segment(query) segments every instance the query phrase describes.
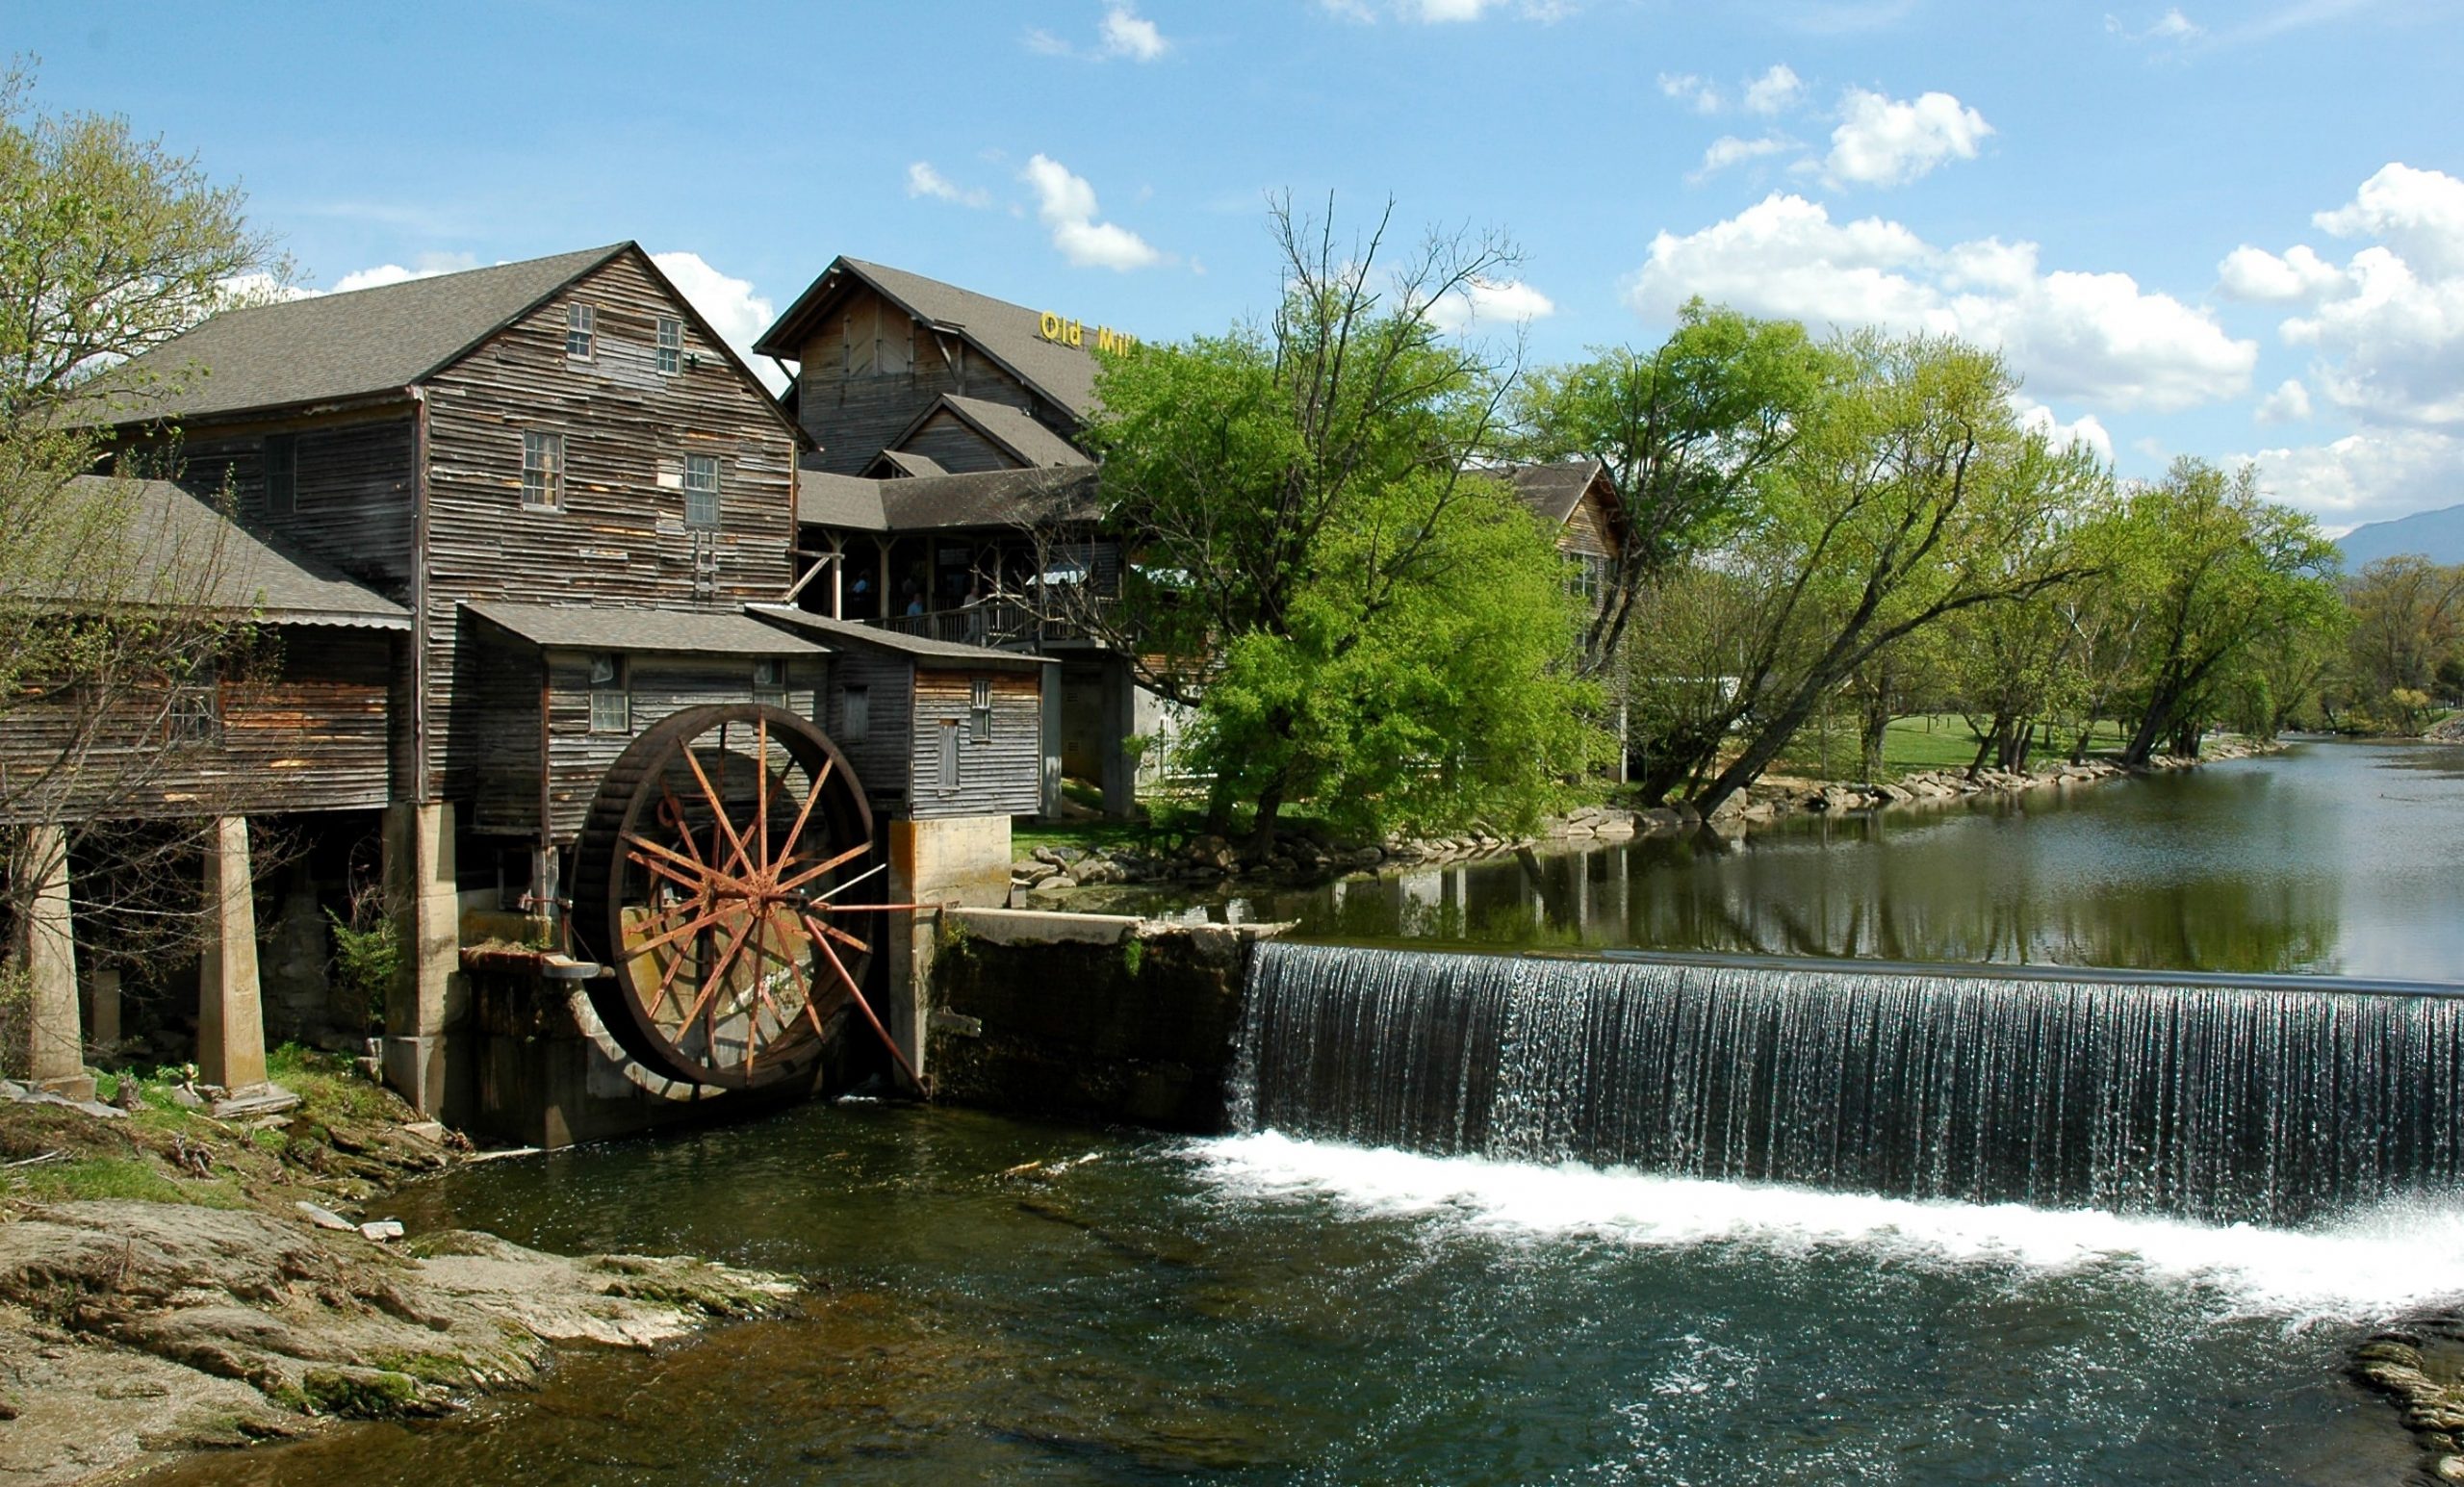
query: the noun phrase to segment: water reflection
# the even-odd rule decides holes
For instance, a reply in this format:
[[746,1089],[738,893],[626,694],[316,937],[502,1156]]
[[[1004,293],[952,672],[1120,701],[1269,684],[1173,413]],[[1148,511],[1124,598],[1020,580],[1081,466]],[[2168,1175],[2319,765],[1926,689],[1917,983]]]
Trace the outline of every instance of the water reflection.
[[1296,920],[1306,936],[1366,940],[1405,938],[1521,946],[1578,945],[1934,961],[2045,963],[2233,972],[2306,972],[2437,980],[2464,978],[2464,748],[2312,742],[2274,757],[2066,791],[1860,817],[1792,819],[1732,841],[1709,832],[1564,854],[1502,858],[1470,865],[1210,901],[1150,893],[1110,893],[1105,906]]

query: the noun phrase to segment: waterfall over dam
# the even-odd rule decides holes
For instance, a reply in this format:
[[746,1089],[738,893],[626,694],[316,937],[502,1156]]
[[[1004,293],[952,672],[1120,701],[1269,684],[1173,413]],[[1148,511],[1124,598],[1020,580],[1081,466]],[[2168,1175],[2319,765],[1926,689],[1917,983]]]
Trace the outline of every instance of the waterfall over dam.
[[2356,1205],[2464,1181],[2464,997],[2261,978],[2241,986],[2207,977],[2132,979],[2036,969],[1876,967],[1522,958],[1267,942],[1253,961],[1230,1098],[1233,1129],[1528,1162],[1577,1162],[1721,1179],[1769,1180],[1894,1195],[2165,1214],[2217,1221],[2298,1222]]

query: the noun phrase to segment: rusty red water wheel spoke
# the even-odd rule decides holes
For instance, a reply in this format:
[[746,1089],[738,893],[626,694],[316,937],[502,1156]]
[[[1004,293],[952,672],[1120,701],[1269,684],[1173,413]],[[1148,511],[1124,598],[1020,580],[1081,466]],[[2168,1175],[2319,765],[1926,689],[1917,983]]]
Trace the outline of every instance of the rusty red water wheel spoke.
[[603,782],[576,856],[577,930],[592,925],[615,972],[591,987],[603,1020],[628,1054],[672,1077],[728,1088],[749,1088],[808,1072],[842,1025],[817,1005],[842,985],[886,1044],[890,1040],[861,987],[878,935],[853,935],[834,922],[900,906],[833,903],[876,875],[870,814],[860,787],[829,740],[811,723],[782,708],[732,704],[680,712],[647,731],[629,747]]

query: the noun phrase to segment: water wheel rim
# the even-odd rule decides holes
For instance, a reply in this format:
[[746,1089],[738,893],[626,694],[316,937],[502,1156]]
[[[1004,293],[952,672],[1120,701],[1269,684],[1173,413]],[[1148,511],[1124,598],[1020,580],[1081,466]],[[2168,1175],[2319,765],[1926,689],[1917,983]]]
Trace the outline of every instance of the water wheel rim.
[[[818,728],[783,709],[755,705],[696,709],[677,715],[636,740],[603,787],[623,797],[616,810],[596,810],[588,843],[602,909],[600,931],[616,974],[594,986],[592,996],[612,1035],[638,1061],[668,1075],[701,1085],[741,1089],[777,1083],[808,1072],[851,1005],[864,1008],[860,983],[880,930],[844,928],[856,915],[831,897],[872,870],[871,813],[843,756]],[[739,812],[735,797],[749,785],[752,809]]]

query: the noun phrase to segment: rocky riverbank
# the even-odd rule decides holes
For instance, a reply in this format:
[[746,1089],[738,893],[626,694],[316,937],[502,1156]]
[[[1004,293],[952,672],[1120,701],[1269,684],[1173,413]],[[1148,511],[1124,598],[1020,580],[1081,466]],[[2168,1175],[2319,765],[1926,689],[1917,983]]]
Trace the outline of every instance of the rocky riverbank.
[[[1545,822],[1537,833],[1517,835],[1478,824],[1453,836],[1394,837],[1375,843],[1340,843],[1313,826],[1280,830],[1267,842],[1239,842],[1209,833],[1173,847],[1158,843],[1104,848],[1059,845],[1039,847],[1012,862],[1012,903],[1022,908],[1076,887],[1122,885],[1210,885],[1246,878],[1303,884],[1349,874],[1438,865],[1525,850],[1580,846],[1691,832],[1707,823],[1690,806],[1639,808],[1589,806]],[[1864,812],[2092,784],[2132,774],[2118,763],[2100,759],[2025,771],[1924,771],[1876,785],[1770,775],[1730,797],[1707,820],[1711,828],[1731,834],[1793,814]],[[2200,756],[2158,756],[2148,770],[2170,770],[2272,752],[2276,746],[2230,738],[2211,740]]]
[[95,1108],[38,1101],[0,1101],[0,1477],[21,1483],[71,1483],[138,1469],[166,1453],[295,1438],[335,1420],[443,1414],[481,1393],[530,1384],[558,1343],[646,1348],[711,1320],[780,1310],[793,1286],[787,1280],[683,1258],[546,1255],[473,1231],[410,1234],[381,1218],[382,1197],[400,1180],[470,1158],[384,1091],[321,1068],[290,1081],[305,1097],[283,1113],[215,1116],[212,1093],[163,1082],[125,1086],[118,1105]]
[[2388,1397],[2400,1413],[2403,1425],[2426,1451],[2428,1475],[2434,1480],[2464,1482],[2464,1315],[2443,1312],[2426,1315],[2375,1334],[2354,1351],[2350,1372],[2356,1382]]

